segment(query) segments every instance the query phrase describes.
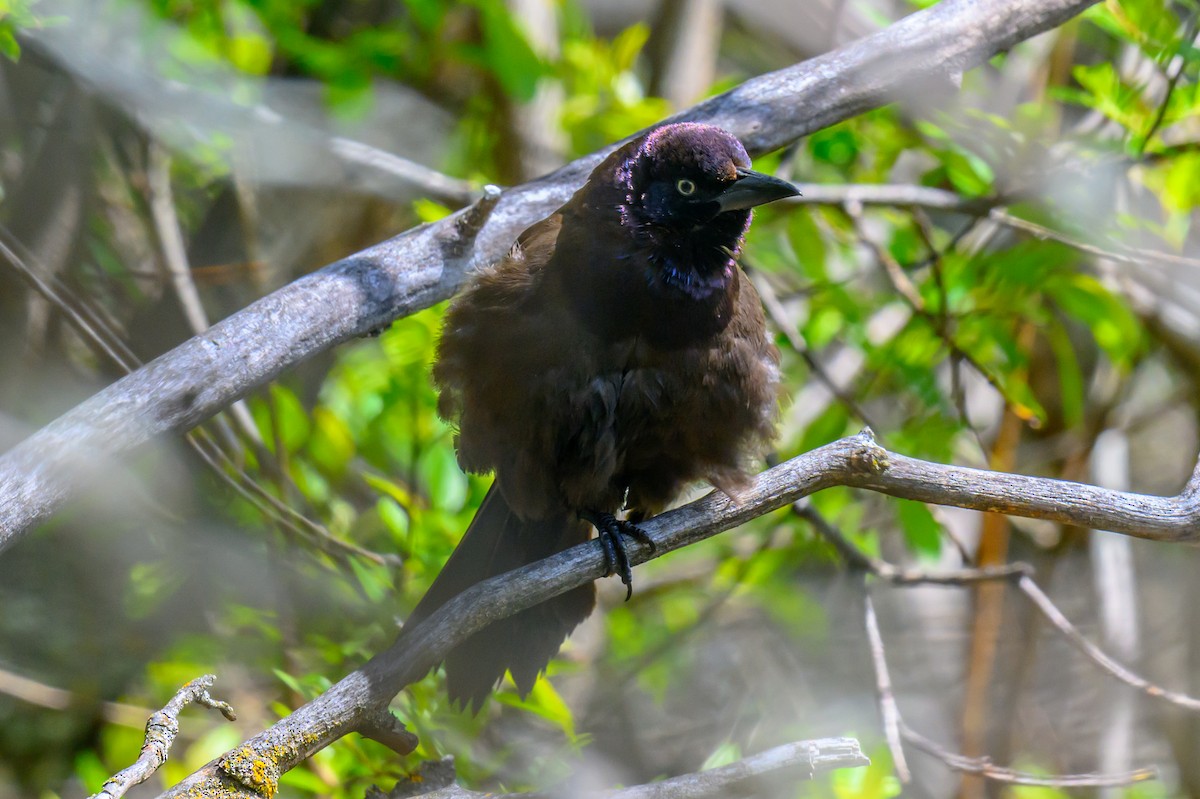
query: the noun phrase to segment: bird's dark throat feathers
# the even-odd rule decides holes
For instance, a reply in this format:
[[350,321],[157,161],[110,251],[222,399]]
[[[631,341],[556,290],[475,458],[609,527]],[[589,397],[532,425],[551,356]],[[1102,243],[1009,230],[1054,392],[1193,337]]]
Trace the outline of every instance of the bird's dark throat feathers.
[[[738,257],[751,214],[748,208],[721,212],[718,201],[703,198],[717,194],[712,184],[706,185],[693,153],[654,153],[645,142],[634,141],[612,153],[562,211],[576,220],[565,221],[554,259],[563,261],[552,270],[560,277],[575,313],[594,334],[609,340],[638,336],[660,349],[676,349],[699,344],[720,333],[730,321],[739,289]],[[687,202],[677,194],[678,180],[696,180],[696,197]],[[730,137],[737,149],[738,166],[749,166],[743,149]],[[620,257],[613,263],[613,242],[619,242]]]

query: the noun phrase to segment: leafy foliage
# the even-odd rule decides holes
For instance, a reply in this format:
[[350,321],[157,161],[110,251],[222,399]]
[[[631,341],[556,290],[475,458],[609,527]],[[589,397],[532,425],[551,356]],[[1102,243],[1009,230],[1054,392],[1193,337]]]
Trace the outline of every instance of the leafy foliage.
[[[1068,240],[1085,236],[1102,248],[1178,252],[1189,238],[1199,195],[1200,154],[1185,136],[1200,116],[1195,1],[1115,0],[1095,7],[1061,35],[1070,69],[1058,79],[1050,69],[1007,114],[988,109],[989,71],[968,74],[963,105],[925,111],[887,107],[814,134],[786,153],[759,162],[821,185],[904,183],[952,192],[964,201],[959,210],[817,204],[763,209],[750,232],[744,265],[780,299],[790,315],[773,319],[792,396],[823,382],[813,365],[857,358],[844,394],[785,404],[776,456],[786,458],[871,424],[891,447],[915,457],[986,464],[1001,459],[994,429],[1007,415],[1031,442],[1066,441],[1071,452],[1027,467],[1061,476],[1071,458],[1085,456],[1119,396],[1148,363],[1167,364],[1176,382],[1192,386],[1114,277]],[[236,589],[205,594],[204,621],[166,637],[124,695],[153,705],[186,680],[206,671],[245,672],[251,721],[266,723],[314,696],[386,644],[446,559],[487,490],[489,477],[462,474],[454,456],[454,431],[438,415],[430,377],[442,308],[399,320],[377,338],[343,346],[317,372],[285,376],[248,400],[257,443],[242,437],[234,461],[273,497],[318,521],[335,544],[304,526],[298,534],[197,466],[198,502],[207,518],[233,531],[280,588],[275,598]],[[639,569],[636,600],[607,607],[523,700],[507,684],[479,718],[449,707],[437,672],[405,691],[394,706],[422,743],[407,762],[369,741],[347,738],[284,777],[291,795],[361,796],[368,786],[404,778],[419,760],[454,753],[463,780],[517,789],[561,779],[588,756],[596,714],[581,700],[612,701],[606,685],[625,683],[650,706],[687,709],[685,687],[706,686],[696,652],[717,659],[709,639],[749,618],[789,653],[829,651],[839,632],[820,590],[805,587],[803,577],[838,569],[832,550],[796,517],[777,514]],[[369,110],[377,81],[395,81],[439,101],[456,119],[441,169],[471,180],[500,180],[511,173],[511,115],[548,86],[562,91],[557,117],[570,157],[591,151],[667,117],[671,103],[648,92],[650,26],[640,21],[612,35],[596,35],[581,7],[561,4],[555,56],[533,44],[522,21],[500,0],[341,4],[304,0],[144,0],[171,27],[169,50],[195,70],[231,67],[245,76],[290,76],[319,80],[334,113],[350,118]],[[928,565],[948,552],[941,516],[918,502],[885,502],[834,489],[813,498],[814,506],[866,553]],[[120,213],[97,213],[86,235],[87,273],[73,279],[98,299],[150,305],[144,281],[127,266]],[[131,560],[119,579],[124,613],[133,622],[151,620],[188,585],[189,567],[179,555],[152,550]],[[70,756],[75,777],[93,791],[140,747],[141,732],[111,724]],[[1065,162],[1112,165],[1148,205],[1123,215],[1069,193],[1076,176],[1058,169]],[[195,152],[175,169],[182,215],[191,229],[228,177]],[[176,781],[241,740],[232,726],[202,724],[160,774],[164,784]],[[828,777],[813,790],[824,797],[890,797],[899,791],[882,748],[870,769]],[[694,768],[724,765],[759,743],[734,722],[687,761]],[[16,58],[15,29],[33,25],[33,2],[0,2],[0,52]],[[992,208],[1064,233],[1064,243],[993,225]],[[137,190],[112,171],[100,177],[118,210],[137,215]],[[424,199],[395,213],[404,224],[435,218],[448,209]],[[818,724],[773,719],[772,735],[812,735]],[[914,292],[906,298],[879,258],[891,258]],[[771,698],[752,693],[736,723],[769,706]],[[1120,66],[1118,52],[1143,59],[1156,78]],[[517,723],[535,752],[531,757],[504,736]],[[968,407],[967,394],[985,397],[999,413]],[[400,567],[369,553],[400,556]],[[1119,388],[1097,397],[1104,380]]]

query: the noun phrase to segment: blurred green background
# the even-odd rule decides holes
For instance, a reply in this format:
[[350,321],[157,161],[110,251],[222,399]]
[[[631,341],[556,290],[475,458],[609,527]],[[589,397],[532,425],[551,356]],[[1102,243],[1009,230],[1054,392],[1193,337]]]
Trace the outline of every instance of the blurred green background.
[[[874,32],[926,3],[828,0],[562,0],[0,0],[0,233],[15,257],[0,261],[0,446],[10,446],[124,373],[301,274],[468,203],[485,183],[516,184],[633,133],[706,96]],[[764,296],[784,360],[786,393],[776,460],[871,426],[889,449],[917,457],[1172,495],[1188,477],[1196,456],[1200,297],[1195,208],[1200,201],[1200,55],[1195,1],[1113,0],[967,74],[961,93],[917,95],[808,137],[756,166],[812,186],[807,201],[759,210],[743,263]],[[0,796],[82,796],[137,757],[145,717],[187,680],[211,671],[240,720],[190,708],[171,760],[138,794],[158,792],[305,701],[387,645],[466,527],[490,480],[457,469],[450,427],[436,417],[429,370],[442,308],[433,308],[303,364],[184,440],[158,442],[119,468],[106,464],[86,494],[0,558]],[[799,738],[855,734],[874,761],[871,768],[764,786],[762,796],[889,797],[901,791],[880,731],[862,616],[864,590],[875,598],[900,707],[909,725],[951,749],[1045,775],[1159,766],[1160,779],[1114,792],[1134,796],[1200,795],[1199,719],[1130,692],[1078,655],[1011,590],[893,587],[855,575],[799,514],[783,511],[639,568],[632,602],[605,580],[599,613],[580,628],[526,701],[504,687],[477,718],[450,708],[435,672],[392,704],[422,743],[407,760],[353,735],[283,777],[285,796],[357,797],[406,777],[422,760],[454,754],[462,784],[494,790],[633,784],[708,767]],[[1177,691],[1200,691],[1200,586],[1195,552],[1046,523],[995,519],[836,488],[813,497],[812,507],[865,552],[925,570],[1024,559],[1071,619],[1122,661]],[[910,748],[913,794],[1053,796],[1059,788],[989,788]],[[871,201],[876,183],[937,190],[915,204]]]

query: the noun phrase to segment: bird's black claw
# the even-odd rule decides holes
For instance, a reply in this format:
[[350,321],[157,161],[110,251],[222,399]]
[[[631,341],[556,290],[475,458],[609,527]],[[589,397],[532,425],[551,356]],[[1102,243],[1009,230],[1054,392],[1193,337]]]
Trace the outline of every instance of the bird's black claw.
[[608,575],[617,574],[627,589],[626,602],[632,595],[632,573],[627,550],[622,535],[627,535],[648,546],[653,551],[657,550],[655,545],[646,532],[632,522],[618,518],[611,513],[591,511],[579,511],[579,517],[596,527],[599,540],[605,555]]

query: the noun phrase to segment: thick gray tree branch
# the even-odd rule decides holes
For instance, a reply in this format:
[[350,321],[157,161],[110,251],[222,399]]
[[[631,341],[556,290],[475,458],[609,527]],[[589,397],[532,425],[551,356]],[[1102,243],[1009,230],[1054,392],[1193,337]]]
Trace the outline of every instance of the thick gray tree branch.
[[[468,270],[499,258],[522,229],[563,203],[604,155],[602,151],[583,158],[546,177],[505,191],[490,215],[466,210],[438,223],[422,226],[323,268],[252,304],[87,400],[0,457],[0,552],[89,482],[88,470],[104,469],[105,459],[134,448],[155,436],[187,430],[303,359],[451,296]],[[1032,36],[1055,27],[1092,4],[1096,0],[948,0],[826,55],[751,80],[674,118],[718,124],[741,138],[752,155],[770,151],[812,132],[892,101],[951,87],[963,71]],[[480,226],[463,222],[474,212]]]
[[[721,767],[626,788],[583,794],[583,799],[708,799],[751,795],[755,781],[780,777],[779,772],[786,770],[798,780],[812,779],[818,774],[837,769],[867,766],[870,762],[854,738],[827,738],[792,742],[774,747]],[[507,794],[481,793],[464,789],[456,784],[451,784],[414,795],[424,799],[544,799],[545,794]]]
[[[646,545],[631,543],[631,562],[636,564],[705,539],[833,485],[856,486],[921,501],[1056,520],[1162,540],[1189,540],[1200,535],[1200,475],[1195,477],[1178,497],[1156,497],[1102,489],[1060,480],[1024,477],[925,462],[889,453],[876,443],[869,430],[798,456],[759,475],[752,486],[736,498],[715,492],[642,524],[657,546],[653,554]],[[169,791],[166,796],[271,794],[280,775],[331,742],[360,727],[363,716],[379,711],[405,686],[423,676],[459,642],[486,625],[604,575],[605,561],[599,542],[591,541],[539,562],[484,581],[461,594],[422,623],[404,632],[395,644],[306,705]]]
[[706,771],[682,775],[657,782],[627,788],[600,795],[602,799],[700,799],[737,795],[736,788],[756,779],[770,776],[782,769],[803,769],[803,778],[811,779],[818,773],[836,769],[869,765],[870,761],[862,752],[856,739],[836,738],[787,743],[747,757],[736,762]]

